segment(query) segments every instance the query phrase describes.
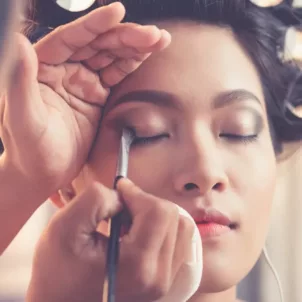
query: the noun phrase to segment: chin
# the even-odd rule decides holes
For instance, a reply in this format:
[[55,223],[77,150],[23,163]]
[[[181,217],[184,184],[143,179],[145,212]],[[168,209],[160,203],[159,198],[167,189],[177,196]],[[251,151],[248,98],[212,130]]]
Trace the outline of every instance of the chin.
[[208,259],[204,257],[204,263],[203,274],[199,289],[198,290],[199,293],[217,293],[225,291],[235,286],[240,283],[240,281],[244,278],[245,274],[240,268],[240,264],[235,261],[228,261],[221,259],[213,259],[213,258],[209,261],[205,260]]
[[206,294],[213,293],[218,293],[226,291],[231,288],[238,285],[237,284],[240,282],[240,279],[238,282],[230,282],[232,281],[228,279],[224,279],[224,281],[220,276],[219,279],[214,280],[211,278],[207,278],[203,277],[202,282],[201,280],[200,286],[197,292],[200,293]]

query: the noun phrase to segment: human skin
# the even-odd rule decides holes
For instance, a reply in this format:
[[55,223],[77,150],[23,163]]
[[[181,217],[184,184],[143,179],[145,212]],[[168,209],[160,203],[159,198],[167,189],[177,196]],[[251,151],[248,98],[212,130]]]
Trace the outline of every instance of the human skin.
[[[185,21],[156,23],[160,28],[164,28],[172,34],[172,43],[166,50],[151,57],[135,72],[128,77],[113,90],[102,121],[98,136],[88,162],[81,173],[72,184],[76,195],[83,191],[94,180],[111,187],[114,176],[121,129],[126,126],[134,129],[138,137],[154,137],[150,139],[138,139],[131,149],[129,168],[129,178],[146,192],[175,203],[184,208],[195,218],[206,208],[214,208],[230,218],[234,226],[226,235],[204,240],[204,272],[200,288],[191,301],[234,301],[236,286],[252,268],[261,253],[267,233],[276,177],[276,160],[269,129],[264,97],[259,76],[254,65],[230,30]],[[152,90],[165,93],[160,97],[153,93],[152,97],[139,95],[129,97],[130,92]],[[117,104],[126,94],[128,102]]]

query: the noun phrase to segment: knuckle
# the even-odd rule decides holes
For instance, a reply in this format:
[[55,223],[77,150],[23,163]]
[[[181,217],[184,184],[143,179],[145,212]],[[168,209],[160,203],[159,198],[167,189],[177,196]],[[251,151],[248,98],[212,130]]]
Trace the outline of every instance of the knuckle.
[[90,189],[90,194],[95,197],[102,197],[104,194],[104,187],[101,183],[95,182],[93,182],[90,186],[89,191]]
[[178,218],[179,214],[177,208],[174,203],[171,202],[166,200],[156,200],[154,203],[153,212],[158,218],[159,219],[163,219],[166,221],[174,220]]
[[[91,192],[92,190],[91,195],[86,197],[87,202],[85,203],[84,204],[86,210],[90,207],[91,217],[95,218],[94,222],[97,224],[103,220],[111,216],[115,213],[121,208],[120,206],[119,197],[116,191],[110,189],[100,183],[92,184]],[[89,204],[87,206],[88,201]]]
[[157,218],[157,220],[164,220],[166,221],[169,216],[171,210],[168,204],[169,203],[162,200],[154,200],[153,205],[151,211],[153,215],[153,216]]
[[[103,201],[105,198],[105,193],[102,185],[98,183],[95,182],[91,184],[87,190],[78,201],[78,203],[80,203],[86,208],[92,208],[97,207],[99,203]],[[83,200],[82,202],[79,200]]]

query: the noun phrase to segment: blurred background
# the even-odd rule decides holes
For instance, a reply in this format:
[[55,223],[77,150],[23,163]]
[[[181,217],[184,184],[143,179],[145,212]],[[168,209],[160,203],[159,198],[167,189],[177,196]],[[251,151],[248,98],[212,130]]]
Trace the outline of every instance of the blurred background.
[[[301,233],[302,227],[302,186],[301,182],[302,176],[302,148],[294,144],[286,146],[286,155],[278,166],[278,179],[272,216],[270,231],[267,240],[267,249],[272,262],[276,269],[281,280],[286,302],[302,302],[302,289],[300,285],[300,280],[302,280],[302,257],[302,237]],[[33,216],[30,220],[23,228],[9,248],[0,259],[0,302],[23,302],[30,277],[32,260],[36,243],[41,233],[56,210],[50,202],[46,202]],[[268,301],[279,302],[279,297],[277,283],[270,269],[267,264],[262,255],[253,270],[240,285],[238,291],[238,297],[250,302],[266,302]]]

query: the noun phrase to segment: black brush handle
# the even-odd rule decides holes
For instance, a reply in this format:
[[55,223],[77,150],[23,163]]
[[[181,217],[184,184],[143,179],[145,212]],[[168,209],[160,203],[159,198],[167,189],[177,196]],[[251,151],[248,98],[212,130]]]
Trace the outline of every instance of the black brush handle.
[[[117,269],[118,265],[119,255],[119,241],[121,232],[122,220],[122,211],[115,216],[111,218],[110,233],[107,255],[107,273],[108,291],[107,302],[115,302],[116,282]],[[118,181],[124,177],[120,176],[116,176],[114,183],[114,189],[116,189]]]

